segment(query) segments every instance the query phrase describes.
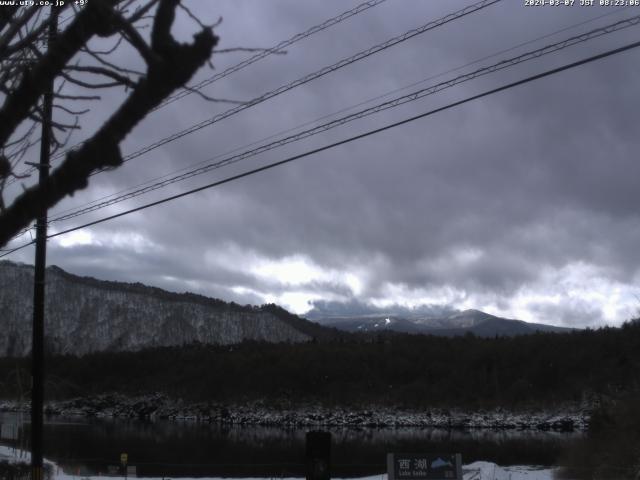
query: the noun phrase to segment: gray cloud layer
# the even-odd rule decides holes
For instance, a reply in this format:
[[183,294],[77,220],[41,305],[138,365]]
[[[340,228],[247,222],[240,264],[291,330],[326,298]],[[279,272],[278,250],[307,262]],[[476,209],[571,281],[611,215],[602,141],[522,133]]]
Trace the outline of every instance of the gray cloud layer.
[[[283,167],[91,229],[89,233],[51,244],[49,261],[77,273],[153,284],[177,290],[193,290],[243,302],[277,301],[302,312],[315,300],[356,300],[383,305],[451,304],[459,308],[475,307],[511,317],[567,325],[617,324],[635,313],[640,272],[640,221],[637,208],[638,150],[638,52],[634,51],[492,96]],[[122,169],[95,177],[89,190],[59,207],[76,205],[191,164],[551,32],[615,10],[592,7],[527,8],[520,2],[506,1],[385,51],[132,161]],[[205,93],[219,97],[246,100],[423,23],[465,6],[467,2],[388,2],[369,11],[213,85]],[[352,135],[637,39],[639,26],[457,87],[425,99],[161,191],[122,206],[132,206]],[[203,19],[212,21],[222,14],[221,47],[272,45],[357,3],[284,1],[192,3]],[[152,115],[126,142],[126,152],[229,108],[191,96]],[[640,12],[631,8],[434,80],[424,86]],[[218,72],[244,57],[227,55],[213,60]],[[175,29],[182,36],[194,28],[185,18]]]

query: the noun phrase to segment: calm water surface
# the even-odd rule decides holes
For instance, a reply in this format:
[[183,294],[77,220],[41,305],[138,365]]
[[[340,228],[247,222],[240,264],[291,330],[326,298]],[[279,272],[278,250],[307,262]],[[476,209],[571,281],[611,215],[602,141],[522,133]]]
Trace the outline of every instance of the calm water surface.
[[[289,429],[269,427],[229,427],[189,421],[152,421],[47,417],[45,423],[45,456],[57,463],[68,473],[94,474],[107,472],[109,465],[117,465],[123,452],[128,453],[129,465],[136,465],[138,476],[192,477],[203,476],[257,476],[261,477],[304,476],[305,433],[313,429]],[[579,433],[565,433],[505,430],[452,430],[413,428],[336,428],[327,430],[332,433],[332,474],[343,477],[369,475],[385,472],[386,452],[461,452],[464,464],[480,460],[492,461],[502,465],[554,465],[569,441],[579,437]],[[17,414],[0,414],[0,423],[15,423],[20,421]]]

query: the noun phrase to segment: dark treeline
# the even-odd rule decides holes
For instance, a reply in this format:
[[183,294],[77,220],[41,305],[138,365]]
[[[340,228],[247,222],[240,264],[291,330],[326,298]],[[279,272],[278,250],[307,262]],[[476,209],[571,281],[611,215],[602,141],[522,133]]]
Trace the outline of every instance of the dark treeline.
[[[46,394],[50,400],[110,392],[135,395],[157,392],[191,401],[238,402],[261,399],[321,402],[328,405],[373,403],[409,407],[467,407],[476,408],[541,406],[581,400],[587,395],[615,396],[622,392],[636,390],[640,382],[640,322],[636,321],[619,328],[579,331],[563,334],[543,334],[485,339],[471,336],[449,338],[388,333],[370,337],[345,337],[337,340],[302,344],[269,344],[250,342],[232,346],[214,346],[192,345],[183,347],[161,348],[125,353],[97,353],[79,357],[69,355],[49,357],[46,362],[47,381]],[[0,397],[10,398],[25,394],[28,383],[28,359],[0,358]]]

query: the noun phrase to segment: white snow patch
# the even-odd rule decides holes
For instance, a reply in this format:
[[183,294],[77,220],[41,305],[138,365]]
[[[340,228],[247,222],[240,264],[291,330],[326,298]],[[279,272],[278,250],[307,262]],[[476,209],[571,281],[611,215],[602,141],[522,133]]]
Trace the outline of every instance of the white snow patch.
[[[490,462],[479,461],[463,466],[463,480],[554,480],[554,469],[550,468],[533,466],[516,466],[502,467]],[[65,473],[58,465],[46,459],[45,463],[52,465],[54,473],[54,480],[125,480],[126,477],[73,475]],[[0,461],[6,460],[11,461],[30,462],[30,453],[0,445]],[[381,474],[349,480],[387,480],[387,474]],[[194,478],[180,477],[180,480],[226,480],[222,477]],[[280,480],[302,480],[302,477],[288,477]],[[243,478],[243,480],[266,480],[260,476],[253,478]],[[151,480],[161,480],[161,478],[145,477]]]
[[[31,452],[23,450],[2,445],[0,445],[0,461],[7,461],[10,463],[30,463],[31,459]],[[50,465],[54,468],[54,471],[62,471],[56,464],[50,461],[45,459],[43,463]]]
[[464,480],[554,480],[553,469],[549,468],[532,466],[517,466],[501,467],[491,462],[479,461],[463,466],[463,474]]

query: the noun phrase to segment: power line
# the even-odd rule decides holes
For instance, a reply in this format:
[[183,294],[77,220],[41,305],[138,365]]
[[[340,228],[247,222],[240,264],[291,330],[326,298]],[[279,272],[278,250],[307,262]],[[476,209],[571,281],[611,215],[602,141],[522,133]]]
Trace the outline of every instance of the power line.
[[[155,149],[213,124],[293,89],[384,50],[431,30],[497,3],[503,0],[481,0],[481,1],[454,12],[378,44],[316,71],[266,93],[247,102],[239,105],[180,131],[174,133],[125,156],[122,162],[126,162],[143,155]],[[91,173],[95,175],[108,169],[101,169]],[[66,151],[58,155],[66,154]]]
[[186,172],[116,197],[78,209],[69,213],[52,218],[51,222],[63,221],[119,203],[184,180],[218,169],[265,152],[312,136],[365,117],[415,101],[459,84],[555,52],[565,48],[597,38],[636,25],[640,24],[640,15],[638,15],[561,41],[520,55],[431,86],[416,91],[360,111],[255,148]]
[[[12,178],[5,184],[8,186],[18,181],[18,177],[28,176],[29,175],[39,169],[36,167],[31,167],[16,176]],[[76,15],[74,12],[63,18],[58,20],[57,27],[65,23],[75,17]],[[31,65],[37,61],[35,57],[31,59],[18,60],[17,63],[23,63],[27,66]],[[44,41],[42,40],[35,40],[36,44]],[[56,158],[53,156],[52,160]]]
[[[185,89],[173,95],[166,98],[164,102],[157,106],[152,111],[157,110],[167,105],[209,85],[250,65],[270,55],[278,53],[284,49],[312,35],[325,30],[353,16],[363,12],[386,1],[387,0],[370,0],[360,4],[353,8],[326,20],[320,24],[314,26],[301,33],[298,33],[286,40],[279,42],[276,46],[262,51],[236,64],[188,89]],[[67,154],[72,149],[82,145],[82,142],[53,156],[52,159],[55,160]],[[32,173],[36,169],[32,168],[25,171],[21,176]],[[68,20],[73,17],[73,14],[65,18],[61,23]],[[9,185],[14,182],[8,182]]]
[[[639,41],[574,62],[522,79],[446,105],[400,121],[360,134],[275,162],[199,187],[106,217],[55,233],[47,236],[48,239],[112,220],[133,213],[215,187],[307,157],[357,140],[377,134],[382,132],[441,112],[476,100],[506,90],[602,59],[639,47]],[[1,258],[34,243],[33,241],[0,255]]]
[[[202,129],[281,94],[368,57],[431,30],[497,3],[502,0],[481,0],[481,1],[416,28],[359,52],[353,55],[279,87],[247,102],[236,106],[209,119],[198,123],[155,142],[124,157],[123,163],[143,155],[159,147]],[[102,171],[98,170],[93,175]]]
[[[500,70],[585,41],[635,25],[640,21],[640,15],[616,22],[538,49],[458,77],[367,109],[299,133],[222,160],[218,162],[204,166],[130,192],[124,195],[116,196],[114,194],[104,197],[112,200],[89,202],[86,207],[78,209],[68,209],[62,212],[71,211],[72,213],[55,217],[49,222],[64,221],[121,202],[178,182],[236,162],[331,129],[357,119],[415,100],[480,76]],[[30,229],[28,228],[18,233],[14,238],[18,237]],[[152,180],[139,185],[148,185]],[[210,161],[220,157],[220,155],[206,161]],[[522,44],[505,51],[516,48]],[[547,38],[550,34],[541,38]],[[165,175],[161,179],[169,177]]]
[[[555,35],[621,12],[632,7],[626,6],[591,18],[521,43],[511,47],[480,58],[462,65],[428,77],[405,86],[371,98],[350,106],[322,116],[313,120],[305,122],[297,126],[286,129],[238,147],[205,160],[160,176],[95,199],[85,204],[87,207],[107,199],[119,196],[131,190],[165,179],[182,172],[233,153],[297,130],[337,115],[386,97],[426,82],[463,69],[480,62],[517,49]],[[57,212],[59,214],[77,210],[77,205]],[[29,229],[24,229],[18,236],[25,232]]]
[[308,29],[304,32],[295,35],[286,40],[282,41],[275,46],[259,53],[207,79],[188,89],[185,89],[173,95],[166,98],[155,110],[159,109],[173,102],[191,94],[195,90],[200,90],[205,87],[262,59],[272,54],[275,54],[305,38],[322,31],[366,10],[386,1],[387,0],[372,0],[363,3],[350,10],[344,12]]
[[[326,67],[298,79],[273,91],[264,94],[247,103],[235,107],[198,124],[192,126],[187,129],[160,140],[123,158],[123,163],[140,156],[154,149],[233,115],[243,110],[281,94],[296,87],[344,67],[390,47],[455,20],[485,8],[501,1],[502,0],[483,0],[445,16],[399,35]],[[69,152],[71,148],[52,157],[55,159]],[[101,169],[93,172],[91,176],[101,173],[108,169]],[[30,229],[26,228],[19,235]]]

